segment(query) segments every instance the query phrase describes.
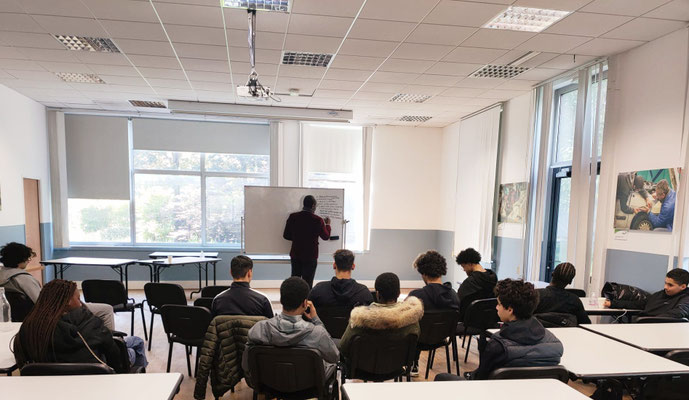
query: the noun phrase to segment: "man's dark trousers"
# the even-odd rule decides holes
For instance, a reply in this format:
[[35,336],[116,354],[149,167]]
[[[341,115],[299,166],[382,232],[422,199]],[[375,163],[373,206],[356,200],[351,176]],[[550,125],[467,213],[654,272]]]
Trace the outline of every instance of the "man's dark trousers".
[[313,287],[313,283],[317,265],[317,259],[311,260],[301,260],[291,259],[291,276],[298,276],[305,280],[308,284],[310,288]]

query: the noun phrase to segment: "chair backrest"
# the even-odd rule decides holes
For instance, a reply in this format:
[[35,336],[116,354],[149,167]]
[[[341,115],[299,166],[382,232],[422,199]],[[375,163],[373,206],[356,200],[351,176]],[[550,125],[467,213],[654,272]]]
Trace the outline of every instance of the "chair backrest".
[[575,315],[566,313],[548,312],[546,313],[541,313],[533,315],[542,323],[542,325],[547,328],[556,327],[574,327],[578,325],[577,319]]
[[665,354],[665,358],[672,360],[685,365],[689,366],[689,350],[674,350]]
[[498,327],[499,318],[496,311],[497,302],[497,298],[491,298],[489,299],[482,299],[473,301],[468,307],[464,316],[464,326],[484,330],[490,329]]
[[565,291],[575,294],[577,297],[582,298],[586,297],[587,296],[585,291],[581,289],[570,288],[566,288]]
[[210,297],[199,297],[201,298],[197,298],[194,302],[193,305],[197,307],[203,307],[209,310],[209,312],[212,308],[212,305],[214,298]]
[[443,343],[447,337],[454,337],[459,319],[459,314],[457,310],[430,310],[425,312],[419,323],[420,327],[420,334],[418,340],[418,344],[433,345]]
[[290,394],[301,393],[308,395],[313,394],[320,399],[325,398],[325,370],[322,357],[314,349],[300,348],[284,348],[268,346],[252,346],[248,350],[249,373],[252,387],[260,393],[268,393],[277,397],[291,397]]
[[561,365],[555,366],[520,367],[510,367],[500,368],[492,371],[488,378],[489,379],[556,379],[561,381],[567,383],[569,379],[569,375],[567,369]]
[[400,375],[405,367],[410,368],[414,361],[416,354],[417,336],[412,334],[402,337],[397,337],[385,335],[362,334],[353,336],[347,360],[347,377],[351,379],[361,379],[377,381],[387,380]]
[[230,286],[224,286],[218,285],[216,286],[208,286],[204,287],[201,291],[201,297],[208,297],[213,298],[222,292],[230,288]]
[[160,310],[165,332],[169,335],[174,335],[179,338],[187,340],[203,340],[208,327],[212,319],[210,312],[206,308],[201,307],[182,305],[163,305]]
[[47,376],[70,375],[87,375],[110,374],[114,374],[115,372],[112,368],[98,363],[29,363],[24,366],[19,373],[23,376]]
[[151,308],[159,309],[163,306],[168,304],[179,305],[187,305],[186,295],[183,288],[179,284],[165,283],[146,283],[144,286],[144,290],[147,302]]
[[26,317],[33,307],[34,303],[28,296],[21,292],[13,290],[7,290],[6,288],[5,295],[7,299],[10,304],[11,310],[11,318],[12,322],[23,322],[24,318]]
[[346,306],[331,306],[329,307],[325,306],[323,307],[319,307],[317,311],[320,319],[323,323],[328,332],[332,338],[341,338],[345,331],[348,325],[352,307]]
[[660,317],[648,316],[639,317],[633,321],[639,323],[680,323],[687,322],[687,319],[683,318]]
[[82,281],[82,291],[86,302],[91,303],[102,303],[114,306],[128,303],[127,295],[125,287],[122,282],[115,280],[86,280]]

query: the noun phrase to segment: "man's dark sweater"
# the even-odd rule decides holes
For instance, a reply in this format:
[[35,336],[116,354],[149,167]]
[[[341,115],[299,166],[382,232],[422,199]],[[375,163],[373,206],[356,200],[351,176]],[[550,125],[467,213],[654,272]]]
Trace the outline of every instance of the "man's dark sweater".
[[331,281],[321,282],[314,286],[309,295],[309,298],[314,304],[317,309],[324,306],[345,306],[352,307],[371,304],[373,300],[371,292],[365,285],[357,283],[354,279],[340,279],[333,277]]
[[576,295],[556,286],[549,286],[545,288],[537,290],[539,294],[539,303],[534,313],[536,314],[547,313],[561,313],[570,314],[576,316],[577,324],[590,324],[591,322],[584,309],[582,302]]
[[638,316],[650,316],[676,318],[689,318],[689,287],[674,296],[669,296],[662,290],[652,294],[644,301],[633,301],[611,300],[611,308],[640,309],[644,311]]
[[459,300],[455,291],[450,287],[436,283],[430,283],[419,289],[415,289],[409,293],[409,296],[414,296],[422,300],[425,310],[446,310],[450,309],[459,310]]
[[222,292],[215,297],[212,304],[212,314],[214,317],[218,315],[245,315],[264,316],[271,319],[274,315],[270,302],[267,297],[255,290],[251,289],[248,282],[240,282],[234,281],[231,285],[229,289]]
[[463,321],[466,310],[471,303],[476,300],[490,298],[495,298],[494,289],[497,283],[497,277],[494,271],[490,270],[485,270],[485,272],[476,271],[472,271],[462,283],[457,293],[460,301],[460,321]]

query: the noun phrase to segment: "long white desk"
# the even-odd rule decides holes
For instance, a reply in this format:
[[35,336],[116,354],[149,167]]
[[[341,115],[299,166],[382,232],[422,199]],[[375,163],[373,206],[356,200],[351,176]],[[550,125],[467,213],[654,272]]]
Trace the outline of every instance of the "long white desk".
[[509,398],[511,400],[548,400],[552,399],[565,400],[587,400],[586,396],[560,381],[549,379],[541,380],[500,380],[436,382],[406,382],[384,383],[347,383],[343,385],[343,399],[356,400],[369,400],[392,399],[400,400],[409,399],[459,399],[464,400],[477,399],[496,400]]
[[6,323],[0,323],[0,374],[5,373],[10,374],[16,367],[16,363],[14,355],[10,348],[12,339],[18,332],[21,325],[19,322],[8,322]]
[[595,298],[595,302],[589,297],[585,298],[580,298],[584,307],[585,312],[589,315],[610,316],[621,316],[625,315],[631,317],[639,314],[644,310],[630,309],[622,309],[608,308],[604,307],[605,297]]
[[59,274],[60,279],[64,279],[64,272],[72,266],[103,267],[108,267],[119,274],[120,281],[124,283],[127,291],[128,291],[128,266],[136,263],[138,261],[134,259],[98,258],[87,257],[68,257],[57,259],[45,260],[39,261],[43,266],[54,265],[54,279],[57,279]]
[[667,352],[673,350],[689,350],[689,323],[663,323],[659,324],[599,324],[595,325],[591,324],[581,325],[581,327],[596,333],[641,349],[646,351],[657,352]]
[[94,399],[105,400],[170,400],[174,397],[183,378],[181,373],[148,373],[144,374],[117,374],[95,375],[55,376],[17,376],[0,378],[3,399],[24,399],[29,400],[40,399],[63,400],[90,400]]
[[137,263],[144,266],[148,267],[151,274],[151,278],[152,282],[160,282],[160,275],[163,269],[170,267],[192,265],[197,267],[198,271],[198,277],[199,287],[197,291],[191,291],[190,298],[196,293],[200,293],[202,289],[202,271],[205,272],[205,283],[207,287],[209,285],[208,274],[211,266],[213,269],[213,285],[216,285],[216,277],[217,263],[222,259],[214,257],[174,257],[170,256],[170,259],[160,259],[138,260]]

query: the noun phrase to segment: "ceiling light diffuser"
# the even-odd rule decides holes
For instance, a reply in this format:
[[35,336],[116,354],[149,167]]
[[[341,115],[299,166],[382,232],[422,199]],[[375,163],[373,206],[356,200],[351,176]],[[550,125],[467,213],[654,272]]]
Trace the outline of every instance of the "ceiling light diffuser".
[[427,116],[421,116],[407,115],[399,118],[399,121],[406,122],[425,122],[431,119],[433,117]]
[[470,77],[477,78],[487,78],[510,79],[530,69],[526,67],[507,65],[487,65],[469,75]]
[[400,93],[395,95],[388,100],[391,102],[414,103],[422,103],[431,98],[431,95],[410,94]]
[[291,51],[284,51],[282,57],[282,65],[300,65],[304,66],[327,67],[332,59],[333,55],[324,53],[295,52]]
[[52,36],[70,50],[77,51],[105,52],[110,53],[120,53],[119,49],[110,38],[105,38],[85,37],[70,35],[54,35]]
[[523,7],[511,6],[483,26],[484,28],[501,29],[529,32],[540,32],[571,13],[570,11],[566,11]]
[[223,0],[222,4],[226,7],[233,8],[237,8],[262,11],[289,12],[291,7],[291,0]]
[[54,74],[61,79],[66,82],[75,83],[89,83],[106,84],[98,75],[92,74],[79,73],[61,72],[57,72]]

